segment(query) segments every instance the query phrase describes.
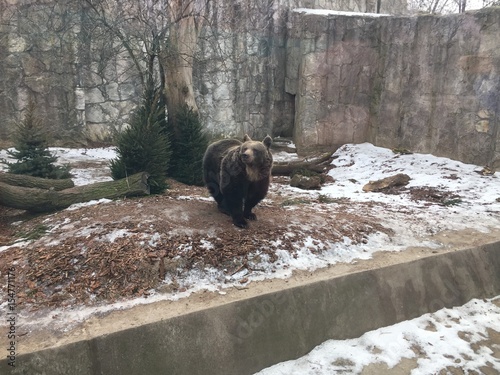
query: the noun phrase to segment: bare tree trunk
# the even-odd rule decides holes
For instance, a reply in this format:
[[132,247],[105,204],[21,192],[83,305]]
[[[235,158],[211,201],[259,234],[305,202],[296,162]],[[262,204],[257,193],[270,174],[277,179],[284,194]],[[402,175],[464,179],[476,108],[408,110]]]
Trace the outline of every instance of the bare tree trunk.
[[194,55],[197,44],[200,26],[202,18],[196,14],[194,1],[187,2],[180,0],[170,2],[175,19],[171,24],[167,43],[167,47],[160,56],[161,64],[165,67],[164,71],[165,75],[165,91],[167,107],[169,114],[172,114],[185,105],[187,105],[197,112],[198,110],[195,100],[192,75],[193,67]]
[[70,179],[51,179],[41,178],[24,175],[20,175],[9,173],[0,173],[0,181],[9,185],[26,187],[30,188],[49,189],[53,189],[57,191],[66,189],[74,187],[74,182]]
[[101,182],[83,186],[79,186],[59,191],[8,185],[4,182],[0,182],[0,205],[13,208],[26,210],[32,212],[48,212],[65,208],[73,204],[78,203],[105,198],[112,199],[127,196],[149,195],[149,186],[147,182],[149,174],[143,172],[115,181]]
[[467,0],[460,0],[460,7],[459,11],[460,13],[464,13],[466,9]]

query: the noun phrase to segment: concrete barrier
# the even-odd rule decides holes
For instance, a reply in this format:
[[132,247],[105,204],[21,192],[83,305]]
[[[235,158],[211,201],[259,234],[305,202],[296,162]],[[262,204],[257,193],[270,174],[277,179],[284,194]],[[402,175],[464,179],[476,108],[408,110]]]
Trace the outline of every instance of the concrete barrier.
[[[409,319],[443,308],[461,305],[473,298],[489,298],[500,294],[500,241],[474,248],[430,256],[404,263],[349,274],[282,290],[218,306],[61,346],[19,355],[11,374],[55,374],[76,375],[99,374],[112,375],[197,374],[238,375],[251,374],[276,363],[302,356],[319,344],[329,339],[343,339],[357,337],[368,331]],[[0,362],[1,374],[8,367],[5,358]]]

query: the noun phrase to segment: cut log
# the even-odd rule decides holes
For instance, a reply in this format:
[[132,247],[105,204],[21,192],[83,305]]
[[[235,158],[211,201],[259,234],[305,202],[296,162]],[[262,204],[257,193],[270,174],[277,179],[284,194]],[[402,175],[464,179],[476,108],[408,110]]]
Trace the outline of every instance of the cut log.
[[392,187],[397,186],[403,186],[409,183],[410,179],[408,175],[400,173],[380,180],[375,181],[371,181],[362,187],[363,192],[379,192]]
[[49,179],[36,177],[25,175],[21,175],[9,173],[0,173],[0,181],[9,185],[26,187],[30,188],[49,189],[53,189],[58,191],[74,187],[74,182],[70,179]]
[[290,176],[294,171],[301,170],[307,170],[312,171],[318,173],[322,173],[326,172],[333,167],[331,163],[335,158],[332,153],[327,153],[317,157],[302,159],[302,160],[282,162],[274,162],[272,170],[272,175],[277,176]]
[[59,191],[13,186],[0,182],[0,204],[8,207],[25,210],[36,213],[53,211],[66,208],[73,204],[96,200],[104,198],[111,199],[133,196],[148,195],[150,191],[147,181],[149,177],[148,173],[142,172],[119,180],[102,182],[81,186],[71,188]]

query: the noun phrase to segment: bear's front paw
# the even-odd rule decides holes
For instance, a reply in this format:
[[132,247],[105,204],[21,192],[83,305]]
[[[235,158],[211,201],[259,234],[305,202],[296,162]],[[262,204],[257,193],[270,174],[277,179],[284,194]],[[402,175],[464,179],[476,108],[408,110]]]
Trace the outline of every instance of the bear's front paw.
[[248,226],[247,221],[243,218],[233,218],[233,224],[241,228],[247,228]]
[[246,219],[254,221],[257,220],[257,216],[253,213],[251,212],[249,213],[245,213],[244,216]]

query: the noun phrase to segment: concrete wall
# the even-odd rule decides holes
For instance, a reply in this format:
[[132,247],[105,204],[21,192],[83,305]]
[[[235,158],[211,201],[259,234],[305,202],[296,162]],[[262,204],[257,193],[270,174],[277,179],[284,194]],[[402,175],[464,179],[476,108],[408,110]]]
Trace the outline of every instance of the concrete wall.
[[500,242],[475,248],[451,252],[375,269],[367,270],[287,289],[168,319],[158,318],[157,322],[67,345],[17,356],[15,369],[10,372],[3,357],[0,363],[3,373],[48,375],[53,374],[94,375],[134,374],[239,375],[251,374],[276,363],[302,356],[327,339],[355,338],[368,331],[409,319],[446,307],[461,305],[473,298],[486,298],[500,295]]
[[500,8],[443,17],[430,16],[410,17],[351,17],[335,15],[328,16],[294,12],[291,20],[287,48],[290,57],[287,61],[286,91],[296,96],[294,138],[299,150],[303,152],[315,148],[334,148],[348,142],[370,142],[383,147],[403,147],[415,151],[453,158],[470,163],[500,165],[500,52],[498,36],[500,32]]

